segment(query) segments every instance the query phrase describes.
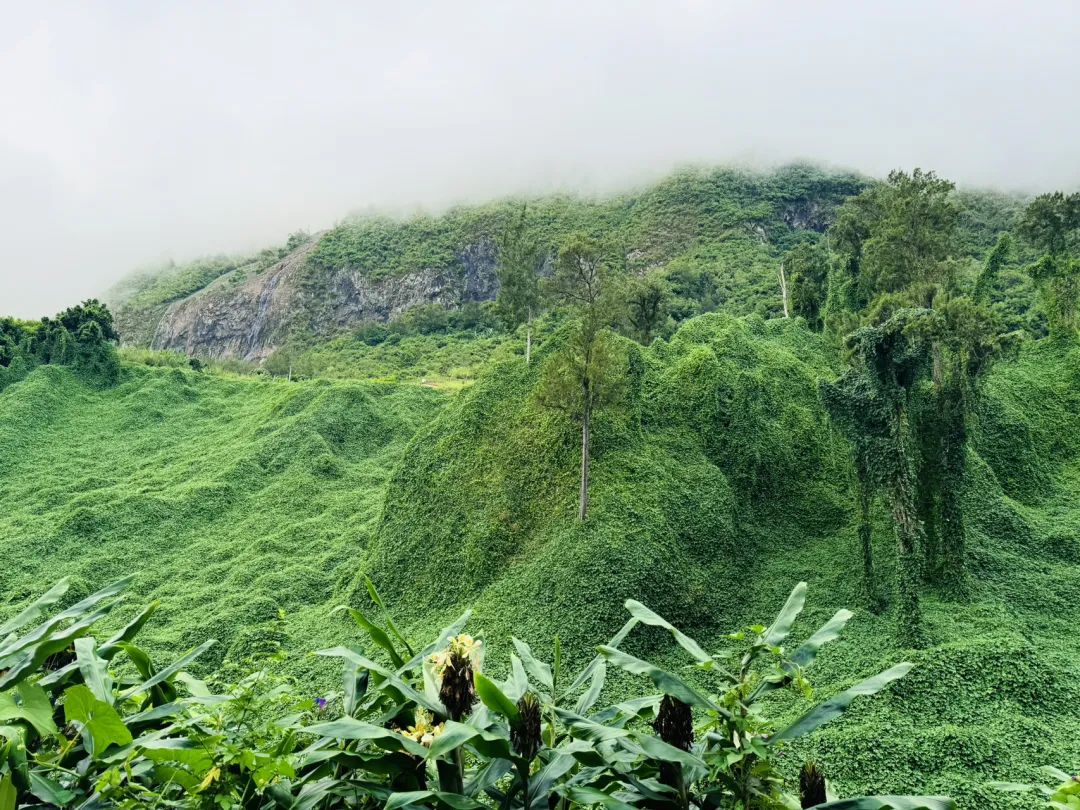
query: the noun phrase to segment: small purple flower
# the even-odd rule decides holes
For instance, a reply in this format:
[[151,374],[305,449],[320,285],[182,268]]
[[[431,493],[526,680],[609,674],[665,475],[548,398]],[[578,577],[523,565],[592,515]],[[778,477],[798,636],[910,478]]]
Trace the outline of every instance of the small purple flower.
[[1080,776],[1073,776],[1071,777],[1074,782],[1080,782]]
[[325,698],[315,698],[315,707],[320,711],[326,710],[327,702]]

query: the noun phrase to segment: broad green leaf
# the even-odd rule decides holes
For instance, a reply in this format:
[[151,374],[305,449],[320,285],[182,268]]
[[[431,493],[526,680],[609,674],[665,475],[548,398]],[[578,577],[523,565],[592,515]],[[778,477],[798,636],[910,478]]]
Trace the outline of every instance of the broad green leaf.
[[801,667],[806,667],[813,661],[821,647],[825,644],[835,640],[839,637],[846,625],[853,615],[849,610],[841,609],[823,626],[801,645],[791,657],[791,662]]
[[606,708],[594,714],[591,719],[595,721],[606,725],[616,723],[621,727],[631,720],[639,717],[647,710],[656,711],[663,699],[663,693],[629,700]]
[[21,724],[10,726],[0,726],[0,735],[10,741],[5,747],[7,752],[7,766],[13,778],[13,782],[17,790],[28,790],[30,785],[29,772],[29,764],[27,758],[28,726]]
[[556,781],[567,773],[577,764],[577,760],[569,753],[559,752],[534,775],[529,779],[528,791],[531,806],[546,799]]
[[602,724],[560,708],[556,708],[555,712],[563,722],[572,737],[594,743],[602,742],[628,736],[629,732],[625,729],[612,725]]
[[217,642],[211,638],[192,651],[155,674],[153,676],[123,693],[120,698],[125,700],[166,681],[198,657]]
[[551,694],[554,688],[551,668],[545,663],[538,660],[532,652],[530,647],[524,642],[516,638],[512,638],[512,642],[527,672],[537,684],[543,687]]
[[567,795],[572,802],[586,806],[600,804],[611,810],[639,810],[633,806],[595,788],[578,786],[570,788]]
[[340,646],[326,650],[316,651],[316,655],[332,657],[341,657],[353,662],[357,666],[379,674],[399,692],[407,701],[411,701],[436,714],[446,715],[446,710],[440,701],[433,700],[428,696],[417,691],[403,680],[397,673],[359,654],[350,648]]
[[[7,667],[7,671],[0,679],[0,692],[15,685],[39,670],[50,656],[69,648],[75,639],[85,635],[89,628],[108,613],[116,603],[111,603],[88,615],[54,635],[53,631],[57,629],[56,624],[67,620],[57,617],[22,639],[14,646],[18,648],[17,652],[7,655],[0,664],[0,668]],[[30,644],[25,641],[32,636],[36,637]],[[40,634],[41,628],[47,628]]]
[[511,653],[511,674],[506,683],[504,690],[508,698],[515,703],[528,691],[529,687],[528,677],[521,661],[515,654]]
[[800,582],[795,586],[781,611],[774,622],[765,632],[762,637],[762,643],[768,646],[778,647],[790,632],[794,622],[804,606],[807,587],[806,582]]
[[[581,687],[592,677],[596,667],[600,665],[605,659],[600,655],[597,655],[583,671],[576,678],[567,691],[568,694],[571,694]],[[607,646],[613,648],[617,648],[638,623],[637,618],[632,618],[627,621],[616,635],[609,640]]]
[[373,601],[379,607],[383,617],[391,631],[403,646],[409,655],[413,656],[413,651],[405,637],[401,634],[389,613],[378,592],[370,578],[365,576],[366,587]]
[[[342,675],[343,691],[343,706],[345,714],[351,716],[355,711],[358,700],[364,693],[366,682],[367,672],[361,675],[356,665],[347,659],[343,659],[343,671]],[[362,654],[361,648],[356,648],[358,653]]]
[[474,681],[477,695],[488,708],[505,716],[515,726],[519,720],[519,714],[516,705],[500,690],[498,686],[478,670],[474,675]]
[[[789,663],[782,664],[783,669],[788,673],[789,677],[793,677],[795,673],[794,666],[805,667],[812,663],[820,649],[823,645],[837,639],[846,625],[853,615],[850,611],[841,609],[823,626],[800,646],[792,656]],[[755,690],[750,698],[750,702],[767,693],[783,687],[785,683],[769,681],[763,681]]]
[[14,692],[0,693],[0,723],[21,720],[28,722],[42,736],[56,734],[58,730],[53,719],[53,708],[48,696],[39,685],[22,682]]
[[74,644],[78,665],[84,682],[91,690],[96,698],[112,705],[114,699],[113,690],[113,680],[108,671],[108,662],[96,654],[96,641],[91,637],[83,637],[75,640]]
[[392,793],[385,803],[383,810],[397,810],[417,804],[430,804],[437,802],[444,804],[456,810],[484,810],[485,806],[471,798],[456,793],[437,791],[413,791],[407,792]]
[[17,797],[17,792],[13,782],[12,774],[9,773],[0,780],[0,810],[15,810]]
[[773,745],[779,742],[798,738],[813,731],[842,714],[856,697],[874,695],[890,683],[906,675],[913,665],[909,663],[901,663],[840,693],[812,709],[786,728],[771,737],[768,744]]
[[464,792],[466,796],[473,797],[498,783],[513,767],[513,760],[504,758],[495,758],[476,770],[471,780],[464,785]]
[[591,683],[589,687],[580,697],[575,707],[575,711],[579,714],[583,715],[587,713],[597,701],[600,695],[604,685],[606,677],[606,664],[603,663],[594,669]]
[[695,640],[687,636],[666,620],[641,603],[632,599],[627,599],[624,605],[631,615],[646,625],[661,627],[669,631],[681,647],[689,653],[701,664],[711,664],[713,660],[698,644]]
[[813,806],[817,810],[890,810],[946,810],[955,810],[956,806],[953,800],[947,797],[933,796],[870,796],[836,800]]
[[728,712],[702,695],[676,676],[633,656],[611,647],[601,646],[598,650],[609,662],[631,673],[647,675],[661,691],[690,705],[707,710],[715,711],[729,717]]
[[451,637],[458,635],[472,614],[472,610],[468,610],[452,624],[442,630],[436,640],[428,645],[402,666],[398,668],[398,674],[402,674],[418,665],[435,652],[446,648]]
[[360,610],[339,605],[333,612],[344,610],[348,611],[358,626],[365,630],[374,643],[388,653],[395,668],[400,668],[404,663],[386,632],[369,620]]
[[134,579],[136,575],[132,574],[113,583],[94,593],[57,615],[57,619],[72,619],[76,618],[105,599],[116,595],[123,591]]
[[466,744],[471,744],[483,756],[491,758],[510,758],[512,754],[508,740],[494,733],[468,725],[447,720],[441,734],[435,738],[427,754],[427,759],[434,759]]
[[132,743],[133,737],[114,708],[107,703],[96,698],[90,689],[83,683],[65,689],[65,718],[68,723],[77,722],[85,729],[84,739],[89,738],[91,753],[96,756],[100,755],[112,744],[123,746]]
[[70,579],[66,577],[60,580],[45,593],[17,615],[0,626],[0,637],[4,637],[11,633],[16,631],[36,620],[44,614],[46,610],[54,605],[68,591]]
[[400,734],[370,723],[363,722],[350,717],[343,717],[336,720],[309,726],[296,726],[295,730],[323,737],[345,740],[369,740],[381,748],[392,751],[404,750],[421,757],[425,757],[429,751],[426,747]]
[[62,787],[59,783],[42,775],[36,771],[31,771],[29,775],[30,781],[30,792],[43,803],[57,807],[65,807],[76,797],[75,793]]
[[137,634],[160,605],[158,600],[149,605],[122,629],[104,643],[98,651],[100,657],[110,661],[120,651],[122,643],[129,643]]
[[647,756],[653,759],[676,763],[708,771],[705,762],[695,755],[664,742],[657,737],[647,734],[636,734],[634,739]]

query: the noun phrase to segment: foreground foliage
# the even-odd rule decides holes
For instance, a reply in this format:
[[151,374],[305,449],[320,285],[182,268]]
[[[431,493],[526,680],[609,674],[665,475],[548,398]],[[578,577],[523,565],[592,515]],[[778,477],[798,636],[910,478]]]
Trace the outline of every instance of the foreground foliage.
[[[838,637],[852,614],[843,610],[789,654],[783,646],[804,603],[806,585],[797,585],[775,622],[729,635],[733,649],[713,655],[643,604],[629,599],[630,620],[573,679],[563,669],[557,638],[553,665],[540,660],[517,638],[505,681],[487,676],[484,643],[463,633],[468,612],[423,648],[415,648],[393,623],[371,581],[368,592],[383,615],[378,624],[357,609],[348,609],[373,647],[341,646],[318,653],[343,661],[342,690],[332,701],[293,698],[288,684],[261,668],[230,687],[215,689],[184,670],[214,643],[212,639],[160,669],[133,639],[159,606],[153,602],[106,640],[91,631],[120,603],[128,578],[52,614],[70,586],[64,579],[0,627],[5,638],[0,650],[0,810],[43,804],[64,808],[123,807],[315,808],[377,806],[390,810],[417,805],[463,810],[590,806],[621,810],[633,808],[798,808],[774,762],[783,746],[836,718],[859,696],[873,695],[911,669],[901,663],[832,697],[776,731],[762,710],[761,697],[793,685],[811,693],[804,673],[822,646]],[[711,685],[704,689],[619,648],[638,624],[666,629]],[[609,666],[651,680],[658,693],[597,709]],[[820,808],[952,808],[944,797],[866,797],[814,803]],[[260,661],[270,666],[277,658],[271,650]]]

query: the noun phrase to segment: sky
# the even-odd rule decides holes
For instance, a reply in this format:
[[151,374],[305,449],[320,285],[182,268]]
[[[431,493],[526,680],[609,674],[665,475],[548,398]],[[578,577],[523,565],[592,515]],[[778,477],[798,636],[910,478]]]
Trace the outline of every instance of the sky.
[[96,294],[130,271],[210,254],[239,252],[282,243],[291,231],[328,228],[351,211],[379,208],[435,210],[452,203],[547,189],[607,190],[639,185],[685,163],[773,164],[802,158],[882,176],[892,168],[930,168],[960,184],[1037,191],[1080,186],[1080,7],[1075,0],[657,0],[392,0],[306,1],[0,0],[0,314],[38,318]]

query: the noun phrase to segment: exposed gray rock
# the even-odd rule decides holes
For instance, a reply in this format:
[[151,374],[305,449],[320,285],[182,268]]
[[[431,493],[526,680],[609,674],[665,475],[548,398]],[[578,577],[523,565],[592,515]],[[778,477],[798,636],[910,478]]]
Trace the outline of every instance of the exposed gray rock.
[[493,245],[485,244],[468,245],[458,256],[457,268],[419,271],[375,282],[359,271],[344,269],[329,272],[311,269],[305,259],[319,239],[315,239],[260,274],[252,274],[238,282],[235,271],[216,280],[198,293],[169,305],[158,320],[150,345],[155,350],[167,349],[213,358],[234,357],[261,362],[296,330],[312,330],[323,335],[365,320],[386,321],[419,304],[436,304],[455,308],[463,303],[493,300],[498,292]]

